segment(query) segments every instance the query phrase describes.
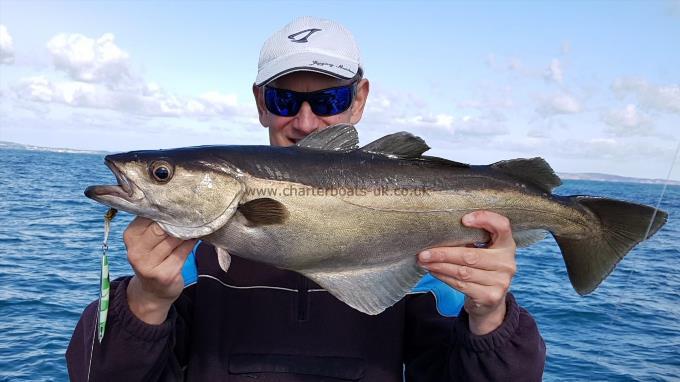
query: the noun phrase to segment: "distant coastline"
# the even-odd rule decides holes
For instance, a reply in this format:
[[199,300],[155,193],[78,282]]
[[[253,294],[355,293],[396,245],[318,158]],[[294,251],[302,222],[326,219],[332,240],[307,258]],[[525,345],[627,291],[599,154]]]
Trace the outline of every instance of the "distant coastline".
[[558,173],[559,177],[564,180],[585,180],[592,181],[615,182],[632,183],[655,184],[662,184],[666,183],[670,185],[680,185],[680,181],[660,179],[652,179],[629,177],[600,173]]
[[[558,172],[558,176],[564,180],[583,180],[609,182],[637,183],[648,184],[663,184],[667,182],[663,179],[652,179],[629,177],[600,173],[572,173]],[[37,146],[18,143],[5,141],[0,141],[0,149],[11,149],[65,153],[88,154],[97,154],[104,155],[112,153],[107,151],[85,150],[66,148],[58,148]],[[666,183],[670,185],[680,185],[680,181],[670,180]]]
[[90,150],[86,150],[66,148],[62,148],[46,147],[30,145],[12,142],[4,141],[0,141],[0,149],[14,149],[18,150],[39,151],[65,153],[92,154],[110,154],[110,152],[104,151]]

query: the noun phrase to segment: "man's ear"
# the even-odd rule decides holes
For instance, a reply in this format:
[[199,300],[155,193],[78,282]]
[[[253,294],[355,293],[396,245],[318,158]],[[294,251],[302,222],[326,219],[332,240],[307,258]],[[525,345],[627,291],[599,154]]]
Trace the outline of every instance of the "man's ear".
[[352,107],[352,111],[350,119],[350,124],[357,124],[361,120],[369,92],[369,81],[366,79],[361,79],[357,85],[356,95],[355,96]]
[[257,86],[254,82],[252,87],[253,93],[255,99],[258,112],[259,120],[263,127],[267,127],[267,122],[264,118],[267,112],[263,96],[262,88]]

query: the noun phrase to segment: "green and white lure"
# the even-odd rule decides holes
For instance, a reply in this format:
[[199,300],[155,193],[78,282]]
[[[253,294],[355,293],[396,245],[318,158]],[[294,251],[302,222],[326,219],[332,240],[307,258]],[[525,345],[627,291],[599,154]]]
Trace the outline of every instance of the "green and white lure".
[[105,215],[104,234],[104,240],[102,246],[101,269],[100,288],[99,309],[98,332],[98,340],[100,344],[104,337],[109,307],[110,297],[110,288],[109,265],[107,252],[108,250],[108,237],[110,230],[110,223],[116,215],[117,210],[113,208],[110,208]]
[[[108,238],[110,231],[110,223],[118,212],[115,208],[110,208],[105,215],[104,224],[104,239],[102,245],[101,267],[100,278],[100,288],[98,308],[99,313],[98,318],[98,323],[95,327],[99,343],[101,343],[104,337],[110,301],[110,288],[109,265],[107,251],[108,253]],[[88,367],[88,376],[87,381],[89,382],[90,378],[91,367],[94,350],[94,332],[93,334],[92,345],[90,353],[90,359]]]

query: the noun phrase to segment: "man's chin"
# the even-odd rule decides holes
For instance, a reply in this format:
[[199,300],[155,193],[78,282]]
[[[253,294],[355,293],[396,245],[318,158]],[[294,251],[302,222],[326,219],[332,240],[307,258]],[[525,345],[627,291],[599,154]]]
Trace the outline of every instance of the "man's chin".
[[270,139],[270,145],[280,147],[286,147],[295,145],[299,140],[296,140],[285,137],[278,137]]

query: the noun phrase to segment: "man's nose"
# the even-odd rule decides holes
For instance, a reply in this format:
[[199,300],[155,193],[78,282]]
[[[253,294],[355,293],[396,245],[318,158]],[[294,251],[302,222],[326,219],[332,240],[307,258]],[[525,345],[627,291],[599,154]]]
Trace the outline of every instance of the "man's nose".
[[314,114],[308,102],[304,101],[302,105],[299,112],[296,116],[296,120],[294,126],[298,130],[302,132],[306,135],[312,132],[321,127],[320,121],[318,117]]

